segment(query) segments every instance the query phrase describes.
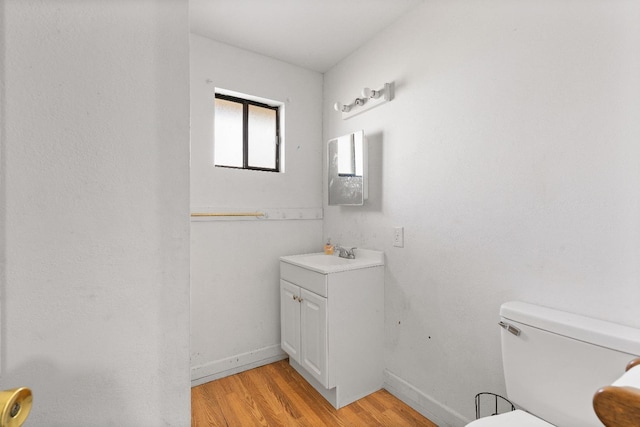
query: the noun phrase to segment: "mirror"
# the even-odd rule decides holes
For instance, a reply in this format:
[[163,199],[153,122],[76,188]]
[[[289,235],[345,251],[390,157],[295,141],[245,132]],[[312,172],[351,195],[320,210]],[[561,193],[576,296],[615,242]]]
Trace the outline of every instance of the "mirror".
[[328,205],[337,205],[361,206],[368,197],[367,178],[367,149],[363,129],[328,141]]

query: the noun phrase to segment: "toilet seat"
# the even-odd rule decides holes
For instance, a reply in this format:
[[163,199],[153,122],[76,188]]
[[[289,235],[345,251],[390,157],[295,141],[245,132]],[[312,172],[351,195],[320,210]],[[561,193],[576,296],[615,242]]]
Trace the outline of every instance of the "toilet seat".
[[547,427],[554,427],[554,426],[522,410],[513,411],[494,416],[485,417],[469,423],[466,427]]

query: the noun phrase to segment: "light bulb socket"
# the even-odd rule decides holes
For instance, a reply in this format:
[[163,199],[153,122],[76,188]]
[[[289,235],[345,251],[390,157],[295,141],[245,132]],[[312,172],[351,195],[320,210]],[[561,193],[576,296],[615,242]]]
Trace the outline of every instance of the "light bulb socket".
[[376,99],[380,97],[381,95],[381,91],[379,90],[374,90],[367,87],[365,87],[362,91],[362,96],[366,98]]
[[339,112],[349,112],[351,109],[351,105],[345,105],[339,102],[336,102],[334,105],[334,109]]

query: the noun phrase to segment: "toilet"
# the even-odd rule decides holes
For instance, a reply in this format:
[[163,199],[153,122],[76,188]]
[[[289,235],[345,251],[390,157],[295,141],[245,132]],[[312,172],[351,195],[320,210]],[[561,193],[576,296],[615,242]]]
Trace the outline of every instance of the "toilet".
[[640,355],[640,329],[625,326],[522,302],[507,302],[500,307],[500,318],[503,366],[508,399],[521,409],[499,415],[481,418],[466,425],[470,427],[603,427],[592,407],[594,393],[601,387],[612,383],[621,376],[627,363]]

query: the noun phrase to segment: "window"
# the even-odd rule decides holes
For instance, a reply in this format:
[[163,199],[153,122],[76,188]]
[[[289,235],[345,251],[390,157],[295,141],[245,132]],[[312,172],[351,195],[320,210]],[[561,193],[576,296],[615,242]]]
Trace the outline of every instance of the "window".
[[280,172],[280,106],[256,101],[226,94],[216,93],[215,98],[214,160],[214,166]]

